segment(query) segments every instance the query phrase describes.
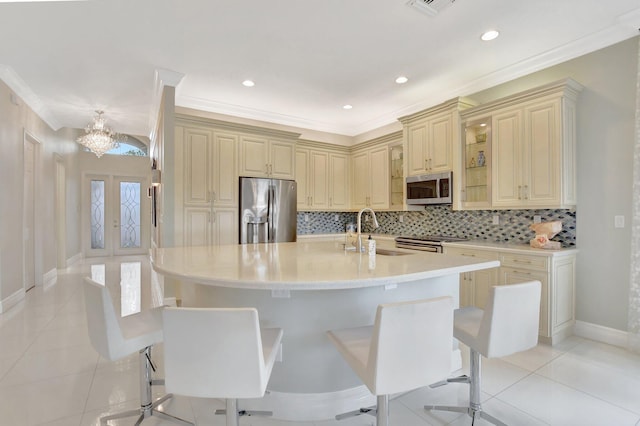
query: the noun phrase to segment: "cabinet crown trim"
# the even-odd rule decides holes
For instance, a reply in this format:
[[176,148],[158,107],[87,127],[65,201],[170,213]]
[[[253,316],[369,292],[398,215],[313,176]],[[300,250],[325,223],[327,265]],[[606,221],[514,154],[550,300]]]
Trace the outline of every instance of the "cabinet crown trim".
[[358,151],[362,149],[366,149],[378,145],[389,144],[399,142],[401,142],[403,137],[403,132],[404,131],[400,130],[395,132],[366,141],[350,147],[350,152],[354,152]]
[[409,124],[414,121],[429,117],[435,114],[452,110],[452,109],[463,110],[476,106],[477,102],[467,98],[457,97],[437,105],[412,114],[400,117],[397,119],[404,125]]
[[576,100],[580,92],[583,90],[584,86],[570,78],[567,78],[544,85],[540,86],[473,107],[460,112],[461,118],[465,119],[468,117],[491,112],[495,110],[516,105],[526,101],[535,99],[543,96],[556,95]]
[[299,139],[296,144],[296,148],[309,149],[319,149],[325,151],[332,151],[347,154],[350,152],[350,148],[346,146],[331,144],[325,142],[321,142]]
[[183,125],[197,125],[206,127],[207,129],[216,130],[236,131],[256,135],[286,139],[291,140],[298,140],[302,133],[293,132],[243,124],[230,122],[208,118],[176,113],[175,116],[176,122],[176,126]]

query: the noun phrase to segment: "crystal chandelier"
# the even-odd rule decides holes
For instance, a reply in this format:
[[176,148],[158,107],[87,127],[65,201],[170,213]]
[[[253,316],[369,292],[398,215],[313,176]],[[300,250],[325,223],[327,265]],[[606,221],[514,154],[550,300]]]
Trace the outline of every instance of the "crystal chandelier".
[[86,134],[78,138],[77,142],[86,147],[99,158],[105,153],[119,146],[118,140],[123,140],[127,137],[125,137],[115,133],[105,124],[105,120],[102,116],[104,112],[96,109],[96,115],[93,119],[93,124],[88,124],[85,130]]

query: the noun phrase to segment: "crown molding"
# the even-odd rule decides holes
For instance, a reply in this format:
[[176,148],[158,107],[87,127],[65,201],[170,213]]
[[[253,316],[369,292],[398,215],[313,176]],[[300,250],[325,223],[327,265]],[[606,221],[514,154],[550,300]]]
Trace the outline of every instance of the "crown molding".
[[176,100],[176,105],[182,107],[238,117],[243,118],[268,122],[293,127],[349,136],[353,136],[350,132],[352,126],[339,126],[329,123],[305,119],[299,117],[251,108],[193,97],[187,96],[178,96]]
[[0,79],[5,82],[10,89],[23,100],[24,103],[32,110],[50,127],[55,131],[59,130],[62,127],[60,123],[44,104],[41,99],[37,96],[24,80],[9,66],[0,64]]
[[177,125],[182,124],[193,125],[193,124],[201,126],[206,129],[233,131],[271,137],[298,140],[301,134],[296,132],[274,129],[252,125],[225,121],[216,119],[191,115],[183,113],[176,113],[175,116]]
[[149,127],[148,136],[150,140],[153,140],[156,130],[162,101],[164,86],[175,87],[181,82],[185,75],[186,74],[164,69],[156,69],[154,73],[154,87],[151,104],[149,118]]

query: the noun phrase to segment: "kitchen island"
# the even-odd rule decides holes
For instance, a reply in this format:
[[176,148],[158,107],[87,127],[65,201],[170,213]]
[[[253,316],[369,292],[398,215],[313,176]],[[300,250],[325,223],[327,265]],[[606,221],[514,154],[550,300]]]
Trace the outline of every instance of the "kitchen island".
[[[283,327],[282,362],[276,362],[265,399],[248,401],[252,409],[270,409],[276,418],[291,420],[318,420],[330,418],[338,413],[372,404],[375,400],[326,338],[325,331],[332,329],[373,324],[377,304],[396,301],[421,299],[449,295],[458,303],[459,274],[499,266],[499,262],[396,249],[381,250],[376,256],[346,251],[339,242],[300,242],[288,243],[166,248],[153,250],[151,259],[154,270],[162,276],[181,282],[182,306],[201,307],[231,307],[252,306],[258,309],[262,327]],[[456,345],[452,350],[454,366],[460,367],[460,355]]]

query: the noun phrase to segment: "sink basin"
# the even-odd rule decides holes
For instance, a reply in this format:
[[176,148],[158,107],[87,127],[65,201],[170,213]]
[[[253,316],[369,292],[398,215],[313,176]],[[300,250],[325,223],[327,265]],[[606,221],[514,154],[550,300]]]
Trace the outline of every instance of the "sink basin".
[[409,253],[392,250],[377,248],[376,250],[376,254],[386,256],[396,256],[409,255],[413,253]]

